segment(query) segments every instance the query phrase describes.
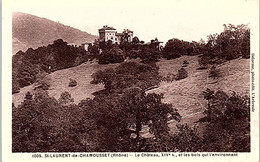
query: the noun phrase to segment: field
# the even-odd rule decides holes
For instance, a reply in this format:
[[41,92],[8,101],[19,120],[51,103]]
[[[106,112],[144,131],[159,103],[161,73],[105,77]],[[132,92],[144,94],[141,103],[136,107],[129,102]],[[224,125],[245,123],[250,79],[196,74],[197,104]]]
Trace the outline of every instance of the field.
[[[203,116],[202,112],[204,111],[206,102],[203,98],[202,92],[208,88],[215,90],[222,90],[230,94],[234,91],[240,94],[249,95],[250,89],[250,72],[249,59],[237,59],[218,65],[217,67],[220,71],[220,77],[215,79],[208,77],[209,69],[201,70],[198,69],[199,65],[198,66],[197,56],[183,56],[179,58],[171,60],[160,60],[157,64],[159,67],[159,72],[161,76],[165,76],[169,74],[176,74],[181,67],[184,60],[186,60],[190,63],[185,68],[188,73],[188,77],[182,80],[169,82],[163,81],[160,83],[159,87],[148,91],[148,93],[163,93],[164,97],[163,102],[167,103],[171,103],[173,107],[177,108],[182,116],[182,120],[181,123],[186,123],[192,126],[197,120]],[[95,62],[92,63],[88,62],[75,67],[57,71],[52,73],[47,76],[50,80],[51,85],[48,91],[49,95],[57,99],[59,98],[61,93],[67,91],[70,93],[76,104],[78,104],[82,99],[95,97],[91,94],[97,91],[103,89],[103,85],[99,85],[89,84],[92,79],[91,75],[97,71],[116,66],[119,64],[100,65]],[[33,92],[35,84],[22,88],[20,92],[13,95],[13,102],[17,107],[23,100],[26,92],[29,91]],[[68,86],[70,78],[77,81],[77,86],[73,87]],[[175,126],[176,122],[172,121],[169,124],[172,131],[175,130]]]

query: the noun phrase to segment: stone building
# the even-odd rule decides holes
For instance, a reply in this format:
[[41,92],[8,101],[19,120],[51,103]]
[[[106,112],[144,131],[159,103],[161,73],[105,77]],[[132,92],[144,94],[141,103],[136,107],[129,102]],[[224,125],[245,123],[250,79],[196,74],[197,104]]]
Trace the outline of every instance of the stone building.
[[106,41],[104,42],[111,40],[113,44],[114,43],[120,44],[123,41],[132,42],[133,38],[133,31],[129,30],[130,29],[126,29],[121,33],[117,33],[117,30],[115,28],[107,26],[106,24],[105,26],[102,27],[104,28],[99,29],[99,42]]

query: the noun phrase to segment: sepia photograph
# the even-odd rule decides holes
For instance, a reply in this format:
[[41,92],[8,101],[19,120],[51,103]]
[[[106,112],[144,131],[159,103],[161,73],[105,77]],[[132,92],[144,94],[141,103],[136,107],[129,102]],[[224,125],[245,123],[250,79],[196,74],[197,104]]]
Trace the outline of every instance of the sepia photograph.
[[110,152],[116,157],[126,157],[130,156],[153,157],[175,156],[175,153],[188,153],[180,156],[239,156],[239,153],[246,155],[258,151],[258,133],[259,129],[257,92],[258,82],[258,58],[258,47],[252,39],[260,36],[253,33],[259,29],[255,22],[259,17],[251,16],[258,11],[259,4],[258,0],[200,0],[196,1],[186,0],[157,0],[147,1],[109,0],[41,1],[19,0],[8,3],[9,9],[10,40],[8,53],[10,71],[10,102],[3,108],[8,109],[10,144],[8,148],[11,154],[29,155],[30,159],[37,158],[70,157],[73,152],[77,157],[92,157],[111,156]]

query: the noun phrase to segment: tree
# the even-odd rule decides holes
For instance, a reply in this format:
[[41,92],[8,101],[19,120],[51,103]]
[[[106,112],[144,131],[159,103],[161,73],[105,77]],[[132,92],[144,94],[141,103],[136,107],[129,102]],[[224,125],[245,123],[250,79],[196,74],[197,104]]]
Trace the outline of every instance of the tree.
[[140,87],[141,89],[145,89],[155,85],[159,85],[159,78],[158,67],[155,65],[149,65],[141,63],[133,62],[124,62],[114,69],[110,68],[111,69],[106,69],[102,71],[97,72],[92,75],[93,79],[90,83],[96,84],[100,84],[98,83],[104,84],[105,88],[108,92],[116,91],[118,92],[122,91],[126,88],[133,87]]
[[[212,34],[208,36],[208,41],[206,45],[206,50],[207,52],[203,55],[209,56],[211,60],[212,59],[221,59],[230,60],[235,59],[241,56],[245,58],[249,57],[249,53],[250,43],[249,39],[250,37],[250,31],[247,25],[242,24],[240,25],[234,26],[236,25],[228,24],[229,25],[224,24],[223,27],[224,27],[224,31],[219,34]],[[246,55],[248,56],[243,56]]]
[[117,63],[123,62],[124,60],[124,55],[122,50],[118,47],[114,47],[108,50],[103,50],[100,57],[99,58],[99,59],[98,63],[101,64]]
[[250,29],[246,29],[245,33],[244,34],[244,38],[243,36],[241,47],[242,57],[245,58],[250,58]]
[[161,56],[160,51],[157,49],[150,47],[145,47],[147,48],[142,48],[142,50],[140,52],[139,56],[142,60],[143,63],[149,63],[159,61],[159,59]]
[[248,96],[243,96],[237,95],[235,92],[230,96],[225,93],[226,92],[220,91],[215,92],[208,89],[204,93],[204,97],[208,102],[207,108],[204,112],[206,116],[199,121],[203,121],[209,122],[204,132],[203,141],[202,151],[210,151],[219,152],[223,151],[227,152],[249,152],[250,150],[250,100]]
[[21,92],[20,91],[20,87],[19,84],[17,80],[17,75],[16,77],[17,74],[15,69],[13,69],[12,72],[12,94],[17,93]]
[[92,73],[93,80],[90,82],[93,84],[100,84],[98,83],[104,84],[105,89],[108,89],[106,90],[111,91],[112,87],[112,83],[115,76],[115,72],[114,69],[110,68],[107,68],[109,69],[105,69],[104,71],[99,70],[99,71],[93,74]]
[[99,50],[97,46],[94,44],[95,45],[89,44],[88,49],[89,52],[90,50],[90,53],[95,55],[99,54]]
[[55,139],[51,133],[54,127],[55,122],[54,120],[58,118],[55,112],[58,107],[57,103],[54,99],[47,97],[43,94],[36,94],[34,98],[29,92],[28,92],[23,103],[13,110],[12,125],[12,148],[13,152],[45,152],[49,151],[51,146]]
[[139,38],[135,36],[134,38],[133,36],[133,42],[134,44],[138,44],[140,42]]
[[146,94],[141,88],[129,88],[121,95],[115,94],[99,97],[95,97],[94,100],[88,99],[81,102],[79,106],[84,112],[85,122],[91,122],[92,124],[88,126],[91,132],[95,132],[95,136],[94,139],[98,138],[97,150],[102,151],[123,151],[121,152],[130,151],[145,151],[149,148],[146,147],[146,140],[141,136],[141,131],[145,125],[149,127],[150,133],[154,135],[156,140],[163,141],[168,137],[169,130],[167,122],[172,119],[179,121],[181,117],[180,116],[176,109],[172,108],[172,105],[161,103],[162,95],[154,94]]
[[171,39],[170,41],[169,39],[165,46],[163,50],[163,56],[167,59],[174,59],[179,57],[183,55],[182,45],[182,41],[178,39]]
[[19,83],[19,87],[27,86],[37,81],[37,76],[43,72],[48,73],[58,70],[71,67],[76,66],[83,62],[87,60],[86,57],[86,53],[83,49],[78,47],[74,47],[69,45],[61,39],[59,39],[54,41],[54,43],[49,45],[46,47],[40,47],[36,49],[29,48],[26,52],[19,52],[13,56],[12,61],[13,73],[15,73],[15,77],[18,83]]
[[12,151],[15,152],[73,152],[88,151],[85,146],[83,142],[82,142],[87,133],[85,132],[84,125],[82,125],[82,112],[76,104],[65,106],[67,105],[60,105],[56,99],[49,97],[47,91],[39,90],[38,89],[34,95],[28,92],[23,103],[17,107],[13,106],[12,125]]
[[178,124],[176,125],[178,129],[171,137],[169,142],[170,144],[171,151],[177,152],[175,151],[182,152],[197,152],[201,151],[201,148],[203,144],[203,140],[199,135],[198,131],[197,131],[196,127],[194,127],[190,128],[187,124]]

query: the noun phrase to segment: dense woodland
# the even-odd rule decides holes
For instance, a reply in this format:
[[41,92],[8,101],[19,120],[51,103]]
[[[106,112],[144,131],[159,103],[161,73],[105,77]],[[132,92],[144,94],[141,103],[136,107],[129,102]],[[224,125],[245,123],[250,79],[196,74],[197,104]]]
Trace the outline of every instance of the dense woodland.
[[[61,39],[54,41],[53,44],[35,49],[29,49],[25,52],[19,51],[13,58],[12,89],[14,94],[18,92],[20,88],[35,83],[39,85],[34,94],[27,93],[22,103],[18,107],[13,106],[13,121],[12,129],[13,143],[12,148],[14,152],[65,152],[118,151],[127,152],[150,151],[190,151],[221,152],[225,151],[234,152],[250,152],[250,100],[248,96],[241,96],[235,93],[230,95],[222,91],[213,91],[209,89],[203,92],[204,98],[208,103],[204,111],[205,116],[197,122],[206,124],[203,135],[198,134],[197,130],[186,125],[177,124],[178,130],[173,134],[169,133],[168,121],[172,120],[181,121],[181,116],[178,112],[178,108],[162,102],[163,94],[146,93],[147,89],[158,86],[163,79],[159,74],[156,62],[163,58],[168,59],[174,59],[186,55],[190,56],[199,55],[199,68],[204,69],[211,67],[209,77],[218,77],[218,71],[214,65],[241,57],[246,59],[250,57],[250,31],[247,25],[230,25],[225,25],[222,33],[209,35],[207,42],[188,42],[177,39],[170,39],[163,48],[157,47],[154,39],[150,44],[145,44],[136,37],[132,42],[123,42],[119,45],[115,45],[108,41],[90,46],[88,52],[79,47],[70,46]],[[95,93],[94,99],[86,98],[78,104],[74,104],[71,95],[67,92],[62,93],[58,100],[49,96],[47,92],[49,85],[44,76],[54,71],[72,67],[93,59],[97,59],[99,64],[120,63],[117,67],[99,71],[93,74],[91,84],[103,84],[105,89]],[[180,80],[188,76],[184,65],[189,63],[183,62],[184,66],[178,72],[174,79]],[[146,138],[142,136],[142,126],[146,126],[152,137]],[[140,58],[140,62],[130,60]]]

